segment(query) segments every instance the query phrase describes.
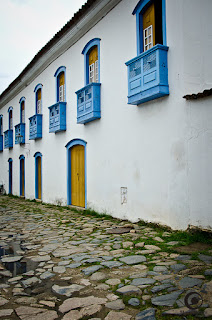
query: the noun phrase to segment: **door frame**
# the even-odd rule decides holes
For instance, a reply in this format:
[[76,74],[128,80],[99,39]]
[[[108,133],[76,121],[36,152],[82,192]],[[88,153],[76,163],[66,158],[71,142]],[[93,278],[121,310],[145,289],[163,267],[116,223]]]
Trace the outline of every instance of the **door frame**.
[[[42,199],[42,154],[40,152],[36,152],[34,155],[35,159],[35,199],[43,200]],[[38,198],[38,160],[39,156],[41,159],[41,199]]]
[[[25,157],[26,156],[22,155],[19,157],[20,163],[20,196],[24,196],[25,198]],[[23,168],[21,164],[22,162],[23,159],[24,171],[24,182],[22,179],[22,172]],[[22,195],[23,183],[24,185],[24,195]]]
[[85,184],[85,210],[87,207],[87,163],[86,158],[87,160],[87,155],[86,148],[87,142],[81,139],[74,139],[67,143],[65,147],[67,148],[67,204],[70,205],[71,205],[71,148],[76,145],[80,145],[84,146],[84,166]]
[[12,194],[13,188],[12,189],[13,183],[13,162],[12,158],[10,158],[8,159],[9,167],[9,194]]

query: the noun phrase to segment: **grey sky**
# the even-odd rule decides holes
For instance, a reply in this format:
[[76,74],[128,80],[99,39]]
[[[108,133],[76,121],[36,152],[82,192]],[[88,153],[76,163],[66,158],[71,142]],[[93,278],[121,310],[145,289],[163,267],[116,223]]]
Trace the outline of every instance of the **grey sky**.
[[43,46],[65,25],[67,21],[71,19],[73,15],[87,0],[0,0],[0,37],[1,41],[0,60],[0,95],[8,86],[21,72]]

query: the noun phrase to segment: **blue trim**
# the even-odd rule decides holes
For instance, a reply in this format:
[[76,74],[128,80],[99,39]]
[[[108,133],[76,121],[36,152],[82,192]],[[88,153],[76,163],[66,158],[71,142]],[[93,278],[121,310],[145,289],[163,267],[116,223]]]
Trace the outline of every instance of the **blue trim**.
[[88,54],[87,53],[91,48],[92,47],[95,45],[99,45],[99,42],[102,40],[99,38],[94,38],[88,42],[83,49],[82,52],[83,56],[84,54]]
[[0,135],[3,135],[3,116],[1,113],[0,118]]
[[38,91],[38,89],[42,89],[43,85],[40,83],[38,84],[37,84],[34,90],[34,93]]
[[166,46],[167,46],[166,30],[166,0],[162,0],[162,27],[163,41],[163,45]]
[[83,145],[84,147],[84,162],[85,166],[84,170],[85,178],[85,208],[87,208],[87,159],[86,148],[87,142],[81,139],[74,139],[67,143],[65,147],[67,148],[67,204],[70,205],[71,205],[71,148],[76,145]]
[[[22,113],[21,106],[22,102],[24,102],[24,113],[25,111],[25,107],[26,107],[25,103],[26,99],[27,98],[23,97],[19,100],[20,108],[20,123],[22,123]],[[23,122],[24,124],[25,122],[26,121]]]
[[65,101],[63,102],[66,102],[66,67],[64,66],[62,66],[58,68],[55,73],[54,76],[56,79],[56,102],[59,102],[59,76],[61,72],[64,72],[64,76],[65,90],[65,95],[64,99]]
[[[153,1],[154,0],[140,0],[131,14],[136,15],[136,28],[137,48],[137,55],[138,55],[143,52],[143,23],[142,14]],[[163,45],[167,46],[166,35],[166,0],[161,0],[162,2],[162,29]]]
[[149,2],[153,0],[140,0],[134,9],[132,13],[134,15],[140,13]]
[[10,158],[8,159],[9,165],[9,194],[12,194],[12,165],[13,161],[12,158]]
[[34,155],[35,159],[35,199],[38,199],[38,162],[37,160],[40,156],[41,160],[41,201],[42,199],[42,154],[40,152],[36,152]]
[[40,83],[41,84],[37,84],[34,90],[35,96],[35,114],[37,114],[37,92],[40,88],[41,90],[41,115],[42,113],[42,89],[43,85]]
[[[24,197],[25,195],[25,157],[24,155],[20,155],[19,157],[20,163],[20,196],[22,196],[22,185],[24,182]],[[24,160],[24,181],[22,181],[22,172],[23,168],[21,164],[22,163],[21,160]]]
[[0,118],[0,152],[3,151],[3,116],[1,113]]
[[13,113],[13,108],[11,105],[8,109],[8,129],[11,130],[13,129],[11,128],[10,127],[10,118],[9,115],[11,110]]
[[98,81],[100,84],[100,43],[101,39],[99,38],[95,38],[91,40],[90,40],[85,46],[82,51],[82,53],[84,56],[84,72],[85,80],[84,78],[85,85],[89,84],[89,53],[91,49],[95,46],[99,47],[98,48]]

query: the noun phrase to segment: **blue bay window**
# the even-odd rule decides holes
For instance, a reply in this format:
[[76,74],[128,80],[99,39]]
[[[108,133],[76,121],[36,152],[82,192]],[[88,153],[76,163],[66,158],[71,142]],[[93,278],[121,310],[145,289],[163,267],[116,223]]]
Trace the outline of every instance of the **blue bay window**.
[[59,102],[49,107],[49,132],[54,132],[65,131],[66,129],[66,103],[64,102]]
[[22,97],[19,102],[20,106],[20,123],[15,126],[15,144],[24,144],[25,142],[25,99],[26,98]]
[[0,115],[0,151],[3,151],[3,115]]
[[34,140],[42,138],[42,86],[43,88],[42,84],[37,84],[34,90],[35,96],[35,115],[31,116],[29,119],[29,138],[30,140]]
[[133,15],[136,15],[137,50],[137,56],[126,63],[128,70],[128,103],[130,104],[137,105],[169,94],[168,75],[168,63],[167,59],[168,49],[166,45],[166,31],[165,8],[165,0],[140,0],[133,12]]
[[100,72],[100,38],[94,38],[87,43],[82,52],[84,56],[85,81],[85,86],[76,92],[77,96],[77,123],[85,124],[85,123],[101,118],[101,95]]
[[4,132],[4,148],[13,148],[13,108],[11,107],[9,107],[8,112],[8,118],[9,122],[8,125],[9,129]]
[[65,131],[66,129],[66,68],[63,66],[58,68],[54,75],[56,80],[56,103],[53,105],[48,107],[49,109],[49,132],[55,132]]
[[42,114],[36,114],[29,118],[29,138],[30,140],[34,140],[42,138]]

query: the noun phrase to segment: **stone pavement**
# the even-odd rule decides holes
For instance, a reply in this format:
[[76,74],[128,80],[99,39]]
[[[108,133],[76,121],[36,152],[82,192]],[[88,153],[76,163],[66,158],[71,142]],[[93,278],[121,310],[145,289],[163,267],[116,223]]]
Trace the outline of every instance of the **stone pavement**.
[[[170,232],[159,232],[151,228],[118,220],[91,216],[65,208],[26,201],[15,197],[0,196],[0,319],[47,320],[59,319],[66,320],[88,319],[123,320],[133,319],[140,320],[169,319],[196,319],[200,317],[210,319],[212,315],[212,249],[210,245],[204,253],[188,254],[178,254],[175,250],[176,246],[183,245],[178,241],[170,241]],[[201,304],[201,308],[191,309],[188,305],[195,307]],[[117,234],[118,231],[127,233]]]

